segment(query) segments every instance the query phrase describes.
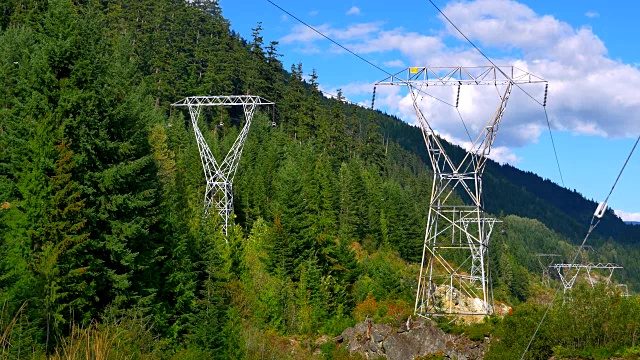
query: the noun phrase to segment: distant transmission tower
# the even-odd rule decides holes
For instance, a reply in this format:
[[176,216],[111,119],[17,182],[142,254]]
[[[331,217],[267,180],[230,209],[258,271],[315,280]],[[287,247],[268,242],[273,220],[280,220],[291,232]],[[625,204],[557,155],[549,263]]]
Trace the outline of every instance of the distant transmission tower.
[[537,259],[542,272],[541,279],[542,283],[546,285],[546,286],[550,286],[550,267],[554,262],[556,257],[560,257],[560,254],[553,254],[537,253],[535,255]]
[[610,286],[612,276],[615,269],[622,269],[623,267],[616,264],[609,263],[605,264],[600,263],[596,264],[554,264],[549,267],[556,270],[562,282],[565,293],[572,289],[581,270],[585,269],[590,286],[594,287],[597,282],[595,278],[592,275],[592,270],[596,269],[599,270],[608,270],[609,272],[608,276],[604,277],[605,285]]
[[621,295],[625,297],[629,297],[630,296],[628,288],[629,287],[625,284],[616,284],[616,288],[622,289],[621,290]]
[[[442,315],[487,315],[493,313],[493,303],[489,280],[489,269],[487,252],[489,240],[496,219],[485,216],[482,187],[482,175],[513,87],[533,83],[546,83],[545,80],[514,67],[483,66],[479,67],[410,67],[375,84],[404,86],[408,88],[423,135],[434,174],[424,243],[422,260],[415,305],[415,314],[424,317]],[[498,107],[477,136],[465,156],[461,158],[453,158],[447,154],[447,150],[424,115],[419,105],[425,95],[434,98],[426,92],[431,87],[452,86],[457,87],[456,109],[458,105],[461,86],[488,85],[496,88],[499,99]],[[453,192],[463,195],[465,204],[454,201]]]
[[[257,105],[274,105],[274,103],[258,96],[242,95],[244,96],[197,96],[185,98],[171,105],[177,107],[188,107],[206,179],[206,189],[204,201],[205,214],[212,207],[216,208],[222,219],[222,231],[226,236],[233,210],[233,193],[232,184],[245,143],[248,133]],[[217,162],[198,127],[198,120],[201,113],[201,109],[206,106],[243,106],[245,122],[237,138],[221,163]]]

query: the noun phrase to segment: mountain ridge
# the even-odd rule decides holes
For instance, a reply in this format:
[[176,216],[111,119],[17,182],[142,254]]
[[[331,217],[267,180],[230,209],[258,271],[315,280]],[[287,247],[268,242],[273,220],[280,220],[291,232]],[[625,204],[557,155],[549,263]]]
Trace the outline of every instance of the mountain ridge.
[[[489,158],[484,174],[483,187],[486,210],[497,215],[502,213],[538,219],[550,228],[568,237],[573,241],[581,241],[586,233],[589,223],[598,203],[585,197],[577,191],[565,188],[532,172],[520,169],[508,164],[501,164]],[[383,136],[387,136],[407,150],[416,154],[429,166],[429,161],[420,129],[396,117],[377,111],[386,118],[380,121]],[[596,237],[611,238],[624,244],[637,244],[640,240],[640,229],[628,225],[609,208],[594,233]],[[442,139],[451,157],[459,159],[464,156],[465,150]]]

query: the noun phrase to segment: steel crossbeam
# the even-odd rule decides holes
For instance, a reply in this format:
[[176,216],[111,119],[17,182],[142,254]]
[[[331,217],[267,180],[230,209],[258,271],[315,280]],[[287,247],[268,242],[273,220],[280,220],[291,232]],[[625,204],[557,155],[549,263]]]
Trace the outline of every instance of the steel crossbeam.
[[605,278],[606,285],[610,284],[613,273],[615,269],[622,269],[623,267],[616,264],[610,263],[584,264],[571,264],[564,263],[560,264],[553,264],[548,267],[556,270],[562,282],[565,292],[573,287],[580,271],[584,269],[586,271],[589,283],[593,288],[596,282],[593,278],[591,271],[595,269],[602,270],[608,270],[609,274]]
[[500,85],[515,84],[546,83],[546,80],[525,71],[514,66],[504,66],[500,67],[490,66],[474,66],[472,67],[410,67],[388,77],[381,81],[377,82],[378,85],[398,85],[405,86],[409,85],[416,86],[424,85],[429,86],[447,86],[470,85]]
[[[415,304],[415,314],[424,317],[443,315],[487,315],[493,313],[493,300],[489,285],[489,268],[487,250],[493,227],[497,220],[486,216],[483,205],[482,176],[513,88],[522,84],[540,83],[546,84],[545,80],[515,67],[480,66],[476,67],[410,67],[380,81],[374,85],[407,86],[427,149],[427,153],[434,173],[421,265]],[[494,85],[500,87],[498,107],[477,136],[463,158],[455,160],[448,155],[445,147],[420,108],[420,101],[429,86],[461,86],[466,85]],[[482,304],[470,310],[452,302],[459,294]],[[453,194],[457,192],[469,199],[462,205]],[[453,255],[458,249],[466,253],[462,257]]]
[[[258,96],[243,95],[239,96],[195,96],[185,98],[171,105],[177,107],[188,107],[206,180],[206,187],[204,203],[205,213],[213,206],[222,218],[222,231],[226,236],[233,210],[233,182],[255,111],[258,105],[274,105],[274,103]],[[238,136],[221,163],[215,159],[199,128],[198,123],[202,107],[207,106],[243,106],[245,122]]]

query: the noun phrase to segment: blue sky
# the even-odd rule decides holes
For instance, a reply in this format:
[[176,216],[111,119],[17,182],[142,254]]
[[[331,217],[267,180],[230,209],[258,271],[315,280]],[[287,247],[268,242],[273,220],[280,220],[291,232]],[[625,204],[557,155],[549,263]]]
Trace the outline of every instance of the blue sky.
[[[435,0],[436,4],[498,65],[517,65],[549,81],[548,110],[566,187],[579,191],[588,198],[600,201],[604,199],[640,131],[640,52],[634,44],[640,36],[636,15],[640,7],[635,1],[521,1],[497,0],[453,1]],[[272,0],[277,4],[387,71],[394,73],[410,66],[489,65],[486,61],[451,29],[427,0],[408,3],[392,3],[380,0],[313,1]],[[385,78],[386,74],[338,48],[315,34],[265,0],[220,0],[223,14],[243,37],[250,38],[252,28],[261,20],[265,42],[277,39],[285,68],[302,61],[305,74],[316,68],[323,91],[334,93],[339,87],[351,101],[370,105],[373,83]],[[561,184],[542,108],[515,88],[509,102],[492,155],[494,159],[540,175]],[[631,160],[609,202],[627,220],[640,220],[640,193],[634,181],[640,176],[640,149]],[[496,93],[476,88],[461,92],[460,111],[470,127],[479,129],[497,105]],[[466,136],[456,113],[425,100],[421,106],[437,131],[450,140],[464,146]],[[379,87],[375,106],[412,124],[416,121],[407,93],[399,88]],[[540,100],[544,90],[532,86],[528,91]],[[454,97],[452,88],[436,94],[446,99]]]

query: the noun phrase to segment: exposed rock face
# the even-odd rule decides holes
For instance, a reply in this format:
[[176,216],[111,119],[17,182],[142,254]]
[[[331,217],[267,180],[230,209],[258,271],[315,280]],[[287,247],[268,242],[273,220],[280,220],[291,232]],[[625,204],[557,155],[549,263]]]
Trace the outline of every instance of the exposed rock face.
[[369,359],[385,358],[390,359],[412,359],[431,354],[439,354],[449,358],[461,360],[471,360],[482,359],[484,355],[485,344],[481,342],[473,342],[465,336],[446,334],[432,322],[420,319],[415,322],[408,321],[396,330],[386,324],[374,324],[369,320],[359,323],[352,328],[348,328],[334,340],[343,343],[351,353],[360,353],[364,358]]

